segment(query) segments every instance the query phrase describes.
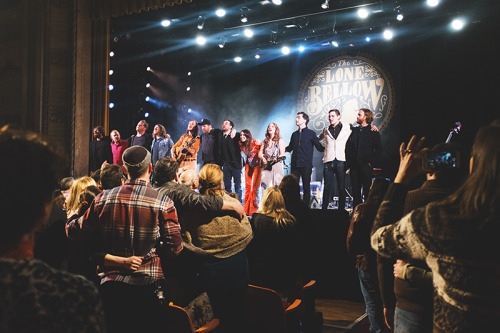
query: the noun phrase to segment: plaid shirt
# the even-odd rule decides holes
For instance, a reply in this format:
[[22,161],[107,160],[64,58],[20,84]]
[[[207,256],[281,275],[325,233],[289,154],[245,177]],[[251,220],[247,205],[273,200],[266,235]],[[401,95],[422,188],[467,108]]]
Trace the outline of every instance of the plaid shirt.
[[101,283],[108,281],[118,281],[134,285],[148,284],[163,277],[160,260],[154,249],[158,240],[162,240],[172,254],[178,254],[182,249],[182,243],[176,210],[172,201],[152,188],[149,182],[141,180],[128,180],[125,185],[104,191],[95,198],[87,212],[81,218],[70,221],[66,227],[69,239],[80,239],[87,242],[102,243],[101,250],[114,255],[126,257],[133,256],[145,256],[139,270],[133,271],[112,267],[101,267],[104,274]]

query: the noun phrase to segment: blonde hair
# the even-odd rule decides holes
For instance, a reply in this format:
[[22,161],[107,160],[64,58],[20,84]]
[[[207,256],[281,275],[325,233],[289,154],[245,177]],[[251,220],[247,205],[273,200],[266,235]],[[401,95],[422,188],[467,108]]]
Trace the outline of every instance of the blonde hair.
[[263,195],[258,213],[272,217],[274,222],[277,227],[285,227],[295,223],[295,218],[285,209],[285,205],[283,196],[281,192],[277,187],[271,187],[266,189]]
[[210,195],[219,196],[223,196],[225,192],[223,185],[223,173],[219,165],[213,164],[206,164],[200,171],[198,176],[200,185],[200,193]]
[[97,186],[97,184],[93,178],[86,176],[87,177],[82,177],[75,180],[71,187],[70,193],[66,200],[66,204],[67,214],[68,217],[72,215],[78,211],[80,204],[79,199],[81,194],[87,187],[92,186]]

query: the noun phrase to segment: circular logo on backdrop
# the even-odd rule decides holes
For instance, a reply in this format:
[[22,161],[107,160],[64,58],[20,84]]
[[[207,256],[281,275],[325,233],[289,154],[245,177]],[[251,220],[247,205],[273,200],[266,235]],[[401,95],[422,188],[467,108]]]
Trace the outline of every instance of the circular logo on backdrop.
[[392,116],[395,99],[392,80],[386,71],[375,60],[362,56],[353,56],[345,55],[326,60],[311,71],[303,82],[299,95],[297,110],[307,113],[310,118],[309,127],[317,132],[321,131],[324,127],[329,125],[328,110],[337,109],[341,112],[341,120],[343,124],[355,124],[358,110],[366,107],[374,112],[373,124],[377,126],[380,132],[383,132]]

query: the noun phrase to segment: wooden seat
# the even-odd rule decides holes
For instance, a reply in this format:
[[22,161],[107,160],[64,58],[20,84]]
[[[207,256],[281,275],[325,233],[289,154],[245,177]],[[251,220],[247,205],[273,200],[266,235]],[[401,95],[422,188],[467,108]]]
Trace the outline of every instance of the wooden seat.
[[300,299],[295,300],[292,304],[285,309],[283,305],[282,297],[276,291],[266,288],[250,285],[249,284],[247,292],[246,306],[247,332],[272,333],[290,333],[299,331],[299,320],[302,303]]
[[188,313],[183,308],[170,303],[166,311],[166,317],[165,323],[168,328],[167,332],[184,333],[204,333],[212,331],[219,326],[219,319],[214,318],[209,322],[203,326],[197,329],[195,329],[191,320]]

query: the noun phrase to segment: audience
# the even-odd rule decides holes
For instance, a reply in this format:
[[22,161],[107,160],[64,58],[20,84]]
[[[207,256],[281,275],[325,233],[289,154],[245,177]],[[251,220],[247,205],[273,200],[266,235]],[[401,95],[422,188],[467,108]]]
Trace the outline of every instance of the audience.
[[272,289],[280,293],[285,299],[292,298],[296,295],[297,288],[301,288],[300,284],[301,254],[301,244],[296,227],[296,220],[285,208],[284,200],[279,188],[271,187],[265,190],[260,205],[260,209],[252,215],[251,224],[254,233],[254,237],[247,250],[249,261],[251,283]]
[[[221,327],[224,332],[238,332],[245,324],[245,301],[247,286],[249,281],[248,264],[245,248],[252,239],[252,229],[246,215],[241,221],[222,211],[218,213],[207,214],[207,212],[186,212],[182,226],[185,247],[203,258],[200,273],[205,284],[207,292],[213,307],[215,316],[221,319]],[[210,196],[219,197],[241,206],[240,202],[228,196],[225,192],[223,184],[223,173],[220,167],[214,164],[206,164],[200,171],[199,175],[200,183],[200,193]]]
[[193,170],[192,169],[188,169],[181,174],[179,178],[179,183],[186,186],[191,189],[193,190],[197,190],[199,186],[199,181],[197,173]]
[[4,162],[0,164],[0,172],[4,177],[0,194],[0,202],[2,231],[0,235],[0,332],[105,332],[103,308],[96,287],[85,278],[52,268],[40,260],[33,258],[34,234],[48,218],[51,208],[53,192],[56,188],[60,173],[64,164],[59,156],[52,151],[47,143],[43,141],[35,134],[16,131],[3,127],[0,131],[0,154]]
[[350,255],[355,256],[360,286],[366,306],[366,311],[370,324],[370,332],[382,333],[384,328],[384,323],[383,304],[381,298],[378,282],[377,273],[377,261],[376,252],[371,249],[370,244],[370,234],[376,214],[389,185],[389,181],[384,178],[376,178],[372,184],[366,201],[356,206],[353,212],[347,237],[347,249]]
[[100,178],[101,185],[103,190],[111,189],[120,186],[124,184],[125,180],[123,171],[121,167],[114,164],[105,166],[101,171]]
[[464,184],[444,200],[430,203],[402,217],[408,183],[417,175],[423,173],[420,152],[423,139],[417,140],[414,135],[407,146],[404,142],[400,147],[400,156],[401,160],[398,172],[383,201],[376,217],[372,232],[371,241],[372,247],[382,256],[425,261],[432,271],[434,288],[433,325],[433,332],[489,332],[499,325],[500,306],[498,300],[500,293],[500,264],[498,260],[499,246],[497,240],[500,229],[500,141],[500,132],[497,127],[491,126],[480,129],[476,136],[469,165],[470,173]]
[[75,180],[73,184],[69,195],[66,200],[66,212],[67,218],[69,218],[77,213],[79,208],[80,208],[80,204],[79,200],[80,198],[80,194],[89,186],[97,186],[96,182],[93,178],[89,177],[82,177]]

